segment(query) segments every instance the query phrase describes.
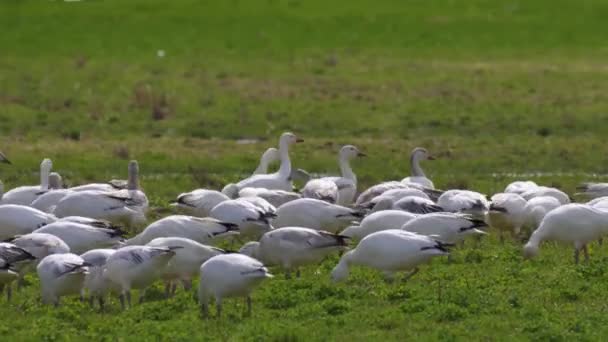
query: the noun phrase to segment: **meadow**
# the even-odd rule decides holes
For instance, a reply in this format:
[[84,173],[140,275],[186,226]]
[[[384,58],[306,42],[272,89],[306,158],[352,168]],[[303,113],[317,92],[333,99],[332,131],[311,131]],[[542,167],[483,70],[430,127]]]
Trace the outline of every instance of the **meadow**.
[[[212,1],[108,0],[71,2],[24,0],[3,0],[0,9],[0,148],[14,164],[0,167],[0,177],[6,188],[37,183],[39,160],[48,156],[69,185],[126,177],[127,160],[139,160],[143,185],[153,208],[150,220],[172,213],[167,203],[179,193],[201,187],[216,188],[252,172],[263,149],[277,144],[279,133],[289,130],[306,139],[291,152],[294,165],[319,174],[338,172],[336,154],[341,144],[355,144],[370,156],[354,165],[361,189],[383,180],[400,180],[409,173],[409,153],[414,146],[424,146],[439,159],[422,165],[439,188],[468,188],[490,194],[501,191],[507,183],[523,177],[570,192],[583,180],[608,180],[605,140],[608,135],[608,23],[608,3],[599,0],[467,1],[300,1],[296,0]],[[5,340],[377,340],[600,340],[608,334],[607,303],[601,299],[608,290],[607,246],[592,245],[591,263],[574,266],[571,249],[547,244],[537,259],[524,262],[519,242],[499,243],[495,235],[488,236],[477,249],[471,244],[454,251],[454,261],[435,260],[408,282],[386,283],[378,273],[357,269],[345,284],[332,284],[328,276],[338,257],[305,270],[301,279],[285,280],[281,273],[255,291],[252,317],[243,317],[244,302],[228,301],[223,319],[202,321],[193,294],[181,292],[169,301],[163,300],[160,286],[149,291],[146,302],[122,313],[115,298],[105,313],[98,312],[72,298],[57,309],[39,304],[37,278],[29,278],[29,285],[0,307],[0,335]]]

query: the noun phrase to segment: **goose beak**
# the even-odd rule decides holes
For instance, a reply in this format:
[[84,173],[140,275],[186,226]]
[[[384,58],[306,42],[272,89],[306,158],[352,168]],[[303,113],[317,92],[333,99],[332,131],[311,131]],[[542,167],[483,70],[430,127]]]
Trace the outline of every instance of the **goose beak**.
[[431,155],[428,155],[427,158],[427,160],[436,160],[436,157]]
[[367,157],[367,154],[366,154],[362,152],[358,152],[357,155],[359,157]]
[[296,141],[296,143],[300,143],[304,142],[304,139],[300,138],[297,138]]

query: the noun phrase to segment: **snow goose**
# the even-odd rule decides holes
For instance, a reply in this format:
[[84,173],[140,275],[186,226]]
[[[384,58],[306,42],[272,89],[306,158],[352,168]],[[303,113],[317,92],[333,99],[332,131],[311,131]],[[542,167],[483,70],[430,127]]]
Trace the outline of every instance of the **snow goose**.
[[523,217],[524,217],[523,223],[522,227],[526,229],[528,235],[538,227],[545,216],[549,212],[556,208],[561,206],[561,204],[555,197],[547,196],[538,196],[540,197],[535,197],[529,200],[524,207]]
[[473,215],[478,218],[484,218],[489,210],[489,202],[483,194],[467,190],[448,190],[439,197],[437,204],[438,205],[448,212],[459,212]]
[[200,269],[200,278],[198,294],[199,301],[203,315],[207,317],[209,313],[208,305],[212,297],[216,299],[217,317],[221,317],[223,299],[231,297],[246,297],[248,315],[250,315],[252,306],[250,294],[264,279],[273,277],[265,266],[257,260],[245,255],[239,254],[222,254],[211,258],[204,263]]
[[21,205],[5,204],[7,205],[0,205],[0,240],[4,240],[16,236],[30,233],[36,229],[53,222],[56,221],[56,217],[33,208],[27,206]]
[[608,230],[608,212],[583,204],[567,204],[554,209],[546,214],[538,228],[532,234],[528,242],[524,247],[524,258],[532,258],[538,254],[540,245],[543,241],[547,241],[551,240],[560,242],[573,244],[575,251],[574,257],[576,265],[578,264],[580,251],[583,250],[585,255],[585,259],[588,260],[587,244],[602,237]]
[[512,193],[499,193],[492,196],[488,213],[488,222],[490,226],[499,230],[500,232],[500,240],[503,241],[503,232],[506,231],[510,232],[512,236],[518,235],[524,222],[524,212],[526,204],[526,200],[518,194]]
[[431,200],[416,196],[407,196],[400,199],[393,204],[393,209],[401,210],[413,213],[422,214],[445,211],[444,209],[436,204]]
[[271,147],[266,150],[263,154],[260,160],[259,164],[252,174],[253,175],[268,174],[269,165],[280,159],[279,151],[275,148]]
[[111,247],[115,246],[121,242],[126,233],[117,229],[112,229],[100,228],[78,223],[65,221],[61,221],[46,225],[34,231],[34,233],[43,233],[55,235],[66,243],[69,247],[71,252],[80,254],[92,249]]
[[70,253],[65,254],[52,254],[47,256],[38,264],[37,269],[38,276],[40,280],[41,295],[43,303],[59,305],[61,295],[62,296],[73,294],[79,294],[83,284],[85,276],[88,272],[88,265],[80,256]]
[[325,201],[329,203],[336,203],[338,198],[339,190],[337,184],[333,181],[323,178],[319,179],[315,179],[308,181],[301,191],[303,198],[312,198]]
[[428,195],[421,190],[417,189],[407,188],[400,188],[398,189],[392,189],[387,191],[380,195],[375,197],[370,201],[366,203],[363,203],[359,206],[366,208],[372,209],[379,201],[385,198],[391,199],[394,203],[404,197],[413,196],[420,197],[426,199],[430,199]]
[[35,259],[35,257],[27,251],[15,244],[3,242],[4,243],[0,243],[0,294],[7,287],[7,300],[10,301],[12,294],[12,288],[11,283],[15,280],[19,278],[19,274],[18,269],[24,265]]
[[191,215],[202,217],[207,217],[216,205],[222,202],[230,199],[228,196],[221,192],[213,190],[201,189],[193,190],[195,191],[180,194],[175,201],[173,201],[171,205],[178,208]]
[[70,252],[70,248],[65,242],[55,235],[44,233],[28,233],[30,234],[20,235],[10,241],[12,243],[33,255],[36,259],[41,260],[45,257],[51,254],[62,254]]
[[32,186],[22,186],[12,189],[5,193],[3,195],[0,203],[5,204],[30,205],[40,194],[49,190],[49,177],[52,167],[52,161],[47,158],[42,161],[40,165],[40,184]]
[[130,289],[141,289],[140,298],[140,304],[144,299],[145,289],[158,279],[171,259],[175,254],[174,250],[181,247],[165,247],[161,248],[145,246],[128,246],[119,249],[109,257],[107,259],[104,275],[109,279],[120,287],[120,300],[122,309],[126,309],[125,300],[130,308],[131,304]]
[[139,203],[124,193],[118,192],[81,191],[68,194],[57,203],[53,212],[57,217],[76,216],[80,216],[106,220],[118,224],[122,223],[130,225],[138,225],[143,224],[146,220],[144,213],[138,207]]
[[528,191],[533,190],[539,187],[535,182],[531,181],[515,181],[507,185],[504,192],[507,193],[513,193],[520,194],[520,195]]
[[267,212],[263,212],[259,207],[244,198],[234,199],[222,202],[212,209],[210,216],[223,222],[227,222],[237,225],[241,235],[255,239],[259,238],[261,235],[272,228],[270,221],[275,215]]
[[[291,172],[292,170],[289,155],[289,145],[303,141],[295,136],[293,133],[286,132],[281,135],[279,143],[279,151],[281,163],[278,172],[271,174],[264,174],[254,175],[241,181],[236,184],[237,191],[247,187],[260,187],[270,189],[275,189],[279,190],[292,191]],[[231,196],[227,194],[230,197],[234,199],[235,195]]]
[[35,200],[31,202],[30,206],[34,208],[44,212],[51,213],[59,201],[72,192],[72,190],[66,189],[56,189],[54,190],[45,192],[38,196]]
[[550,196],[556,198],[562,205],[570,203],[571,201],[570,197],[567,194],[560,190],[552,187],[539,186],[539,187],[527,191],[521,194],[524,199],[529,200],[535,197],[546,196]]
[[574,195],[581,195],[593,199],[608,196],[608,183],[583,183],[576,188],[579,192]]
[[166,282],[165,295],[167,298],[173,294],[176,286],[175,281],[181,281],[185,290],[190,290],[192,286],[192,279],[196,274],[197,276],[201,266],[205,261],[214,256],[226,253],[221,249],[201,244],[193,240],[179,237],[168,237],[164,238],[157,238],[147,243],[147,246],[154,247],[173,247],[178,246],[183,248],[175,250],[175,255],[170,261],[160,277]]
[[315,199],[308,198],[304,198],[289,202],[279,207],[276,214],[277,216],[273,221],[274,228],[289,227],[302,227],[327,231],[333,233],[339,232],[345,228],[354,220],[363,218],[364,214],[360,211]]
[[264,199],[275,207],[277,207],[288,202],[301,198],[302,196],[298,193],[280,190],[270,190],[262,188],[245,188],[239,191],[239,197],[259,197]]
[[381,195],[385,192],[389,190],[396,189],[405,189],[412,188],[408,185],[406,185],[396,181],[390,181],[388,182],[384,182],[373,186],[367,189],[360,194],[355,202],[355,206],[359,207],[360,206],[371,201],[374,198]]
[[137,208],[145,214],[147,211],[149,206],[149,202],[147,197],[144,192],[140,189],[139,182],[139,163],[135,160],[131,160],[128,165],[128,179],[126,189],[118,191],[118,193],[124,192],[128,198],[134,203],[133,207]]
[[59,219],[55,222],[71,222],[83,224],[99,228],[117,229],[121,227],[114,224],[109,221],[79,216],[67,216]]
[[400,210],[385,210],[381,211],[375,212],[367,216],[359,223],[349,226],[339,234],[358,240],[359,240],[370,234],[383,230],[394,229],[398,229],[406,223],[416,217],[418,215]]
[[410,160],[411,172],[411,176],[403,179],[401,183],[408,184],[412,183],[420,185],[427,188],[434,189],[434,185],[432,181],[426,177],[420,165],[420,160],[434,160],[435,158],[429,154],[427,150],[420,147],[416,147],[411,153]]
[[424,235],[430,236],[445,243],[454,244],[462,240],[467,236],[473,234],[484,234],[486,233],[478,229],[488,227],[484,221],[476,219],[472,215],[452,213],[429,213],[431,214],[421,215],[405,223],[401,228],[403,230]]
[[89,266],[89,271],[84,280],[83,287],[81,291],[81,297],[84,298],[84,289],[88,290],[89,296],[89,303],[92,308],[96,298],[101,310],[103,310],[105,301],[105,297],[109,290],[113,290],[118,291],[118,287],[104,275],[105,266],[108,258],[117,251],[113,249],[93,249],[81,255],[81,257]]
[[349,268],[354,265],[358,265],[365,266],[379,270],[383,272],[386,278],[392,279],[395,272],[412,270],[406,279],[417,273],[417,266],[428,261],[435,256],[449,255],[443,243],[426,236],[397,229],[390,229],[377,232],[371,234],[362,239],[356,248],[344,254],[337,265],[332,271],[331,276],[333,281],[338,282],[346,279],[349,274]]
[[347,237],[313,229],[297,227],[283,227],[271,231],[264,234],[257,245],[250,244],[241,252],[250,253],[249,255],[261,261],[266,265],[277,265],[286,271],[286,278],[291,278],[291,271],[296,270],[299,277],[299,267],[319,263],[330,254],[344,249],[347,245]]
[[166,237],[178,237],[187,238],[203,244],[211,243],[215,238],[227,235],[233,235],[239,229],[236,224],[225,222],[212,218],[204,218],[182,215],[172,215],[156,221],[147,226],[143,231],[125,242],[129,245],[144,245],[157,238]]

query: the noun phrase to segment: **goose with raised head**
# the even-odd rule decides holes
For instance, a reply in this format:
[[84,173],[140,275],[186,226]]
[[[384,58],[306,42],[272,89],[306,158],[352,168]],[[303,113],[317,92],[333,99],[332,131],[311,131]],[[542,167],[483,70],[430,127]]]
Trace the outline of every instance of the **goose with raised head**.
[[608,212],[590,206],[585,204],[566,204],[554,209],[546,214],[538,228],[532,234],[523,251],[525,259],[534,257],[538,254],[540,245],[544,241],[556,241],[568,244],[572,244],[575,250],[574,257],[575,263],[578,264],[579,260],[580,250],[584,252],[585,260],[589,259],[587,248],[587,244],[600,238],[608,232]]
[[56,204],[64,197],[71,192],[71,190],[62,188],[63,184],[61,177],[58,173],[54,172],[49,175],[49,191],[44,192],[40,192],[39,195],[28,205],[36,209],[49,213],[53,211]]
[[556,188],[543,186],[539,186],[539,187],[529,190],[521,194],[524,199],[528,201],[535,197],[546,196],[550,196],[556,198],[562,205],[570,203],[571,201],[570,197],[564,192]]
[[383,272],[386,278],[390,279],[394,278],[394,273],[402,271],[413,271],[406,277],[408,278],[415,274],[418,266],[429,261],[434,257],[449,254],[445,244],[426,236],[398,229],[391,229],[373,233],[362,239],[355,249],[347,252],[342,256],[338,264],[331,272],[332,280],[336,282],[345,280],[349,274],[349,268],[355,265],[366,266]]
[[45,257],[37,266],[37,271],[40,282],[41,295],[43,303],[53,304],[56,308],[59,304],[62,296],[80,293],[85,277],[88,272],[88,264],[80,256],[70,253],[64,254],[52,254]]
[[211,217],[221,221],[231,223],[238,226],[238,229],[241,235],[249,238],[256,239],[266,232],[272,229],[271,221],[276,215],[273,213],[263,210],[258,206],[244,198],[237,198],[239,199],[230,200],[222,202],[212,209],[210,216]]
[[149,203],[148,199],[146,195],[141,189],[139,183],[139,163],[135,160],[131,160],[128,165],[128,179],[126,189],[117,191],[119,193],[123,193],[135,204],[131,207],[139,209],[142,213],[146,213],[149,207]]
[[311,198],[304,198],[289,202],[277,208],[276,217],[273,221],[274,228],[289,227],[303,227],[336,233],[347,227],[352,221],[362,219],[365,214],[361,211],[357,210]]
[[66,221],[59,221],[44,226],[34,231],[34,233],[42,233],[51,234],[56,236],[65,242],[73,253],[80,254],[92,249],[104,248],[108,248],[116,246],[123,241],[123,237],[126,233],[118,229],[113,229],[99,228],[84,224]]
[[0,240],[4,240],[19,235],[28,234],[41,227],[56,221],[57,219],[55,216],[27,206],[21,205],[5,204],[7,205],[0,205]]
[[175,254],[175,250],[182,247],[171,247],[129,246],[119,249],[107,258],[104,275],[120,287],[120,299],[122,310],[126,309],[127,305],[131,307],[131,289],[141,289],[139,302],[142,303],[145,293],[145,289],[158,279],[171,259]]
[[268,174],[269,166],[276,161],[280,160],[279,150],[273,147],[266,150],[262,155],[260,159],[259,163],[257,167],[251,175]]
[[[280,167],[278,171],[271,174],[262,174],[254,175],[241,181],[236,184],[237,192],[237,195],[239,190],[248,187],[259,187],[269,189],[292,191],[291,173],[292,169],[289,154],[289,146],[295,143],[303,141],[294,134],[287,132],[281,135],[279,143]],[[236,194],[231,195],[227,194],[229,197],[234,198]]]
[[547,196],[538,196],[540,197],[535,197],[529,200],[524,207],[524,212],[523,214],[524,218],[522,228],[525,229],[528,236],[536,229],[538,228],[543,219],[546,215],[548,213],[554,209],[559,207],[562,205],[555,197]]
[[39,195],[49,190],[49,177],[52,167],[52,161],[47,158],[40,163],[40,184],[31,186],[21,186],[10,190],[4,193],[0,202],[2,204],[30,205]]
[[139,206],[140,204],[126,194],[121,192],[78,191],[68,194],[57,203],[53,212],[57,217],[76,216],[90,217],[96,219],[106,220],[116,224],[139,225],[145,223],[146,218]]
[[279,190],[271,190],[263,188],[245,188],[239,191],[239,197],[258,197],[262,198],[268,202],[275,207],[277,207],[288,202],[298,199],[303,197],[299,194],[294,192]]
[[484,194],[467,190],[448,190],[439,197],[437,204],[447,212],[459,212],[473,215],[478,218],[484,219],[489,209],[489,202]]
[[112,290],[118,292],[119,287],[104,275],[105,268],[108,258],[117,251],[114,249],[94,249],[80,255],[83,260],[89,265],[89,270],[85,277],[81,291],[81,298],[84,298],[84,293],[86,289],[89,294],[89,304],[93,308],[95,299],[97,299],[100,309],[104,309],[106,294]]
[[381,210],[383,211],[374,212],[364,218],[359,222],[354,222],[354,224],[348,227],[339,234],[357,240],[359,240],[370,234],[383,230],[394,229],[398,229],[404,225],[407,222],[418,216],[418,215],[400,210]]
[[538,184],[532,181],[515,181],[507,185],[504,191],[506,193],[513,193],[521,195],[522,194],[528,191],[533,190],[539,187]]
[[214,256],[225,253],[225,251],[216,247],[204,245],[190,239],[178,237],[165,237],[161,238],[156,238],[145,245],[152,247],[174,247],[176,246],[183,247],[175,250],[175,256],[171,259],[162,273],[161,277],[165,283],[165,295],[167,298],[171,296],[175,293],[176,285],[177,281],[181,282],[186,291],[190,290],[192,286],[192,280],[198,273],[202,264],[207,260]]
[[257,245],[250,244],[242,252],[261,261],[266,265],[277,265],[286,271],[286,277],[291,279],[291,271],[295,270],[299,272],[299,268],[307,265],[320,263],[324,258],[333,253],[345,249],[348,244],[347,237],[323,231],[299,227],[283,227],[271,231],[264,234]]
[[481,234],[487,234],[481,230],[488,226],[483,220],[479,220],[470,215],[454,213],[429,213],[431,214],[421,215],[405,223],[400,229],[432,237],[442,242],[452,244],[461,241],[470,235]]
[[518,235],[524,223],[525,217],[525,207],[527,203],[525,199],[516,193],[498,193],[491,197],[488,214],[488,222],[491,227],[499,230],[500,234],[500,240],[504,241],[503,232],[509,232],[514,237]]
[[172,215],[156,221],[147,226],[143,231],[132,238],[126,241],[127,245],[144,245],[157,238],[168,237],[178,237],[190,239],[202,244],[208,244],[214,241],[214,239],[224,236],[238,234],[238,226],[235,224],[218,220],[210,217],[204,218],[182,215]]
[[191,215],[202,217],[207,217],[216,205],[231,198],[221,192],[215,190],[201,189],[197,189],[187,193],[181,193],[176,200],[171,202],[171,205],[178,208]]
[[431,155],[430,155],[426,149],[420,147],[416,147],[411,153],[410,159],[411,173],[409,177],[404,178],[401,182],[405,184],[418,184],[422,186],[427,188],[434,189],[434,185],[432,181],[428,178],[426,176],[420,165],[420,161],[425,160],[434,160],[435,158]]
[[198,293],[198,298],[204,318],[209,315],[209,302],[215,297],[218,319],[221,315],[223,299],[233,297],[246,297],[247,301],[247,314],[251,314],[252,307],[251,292],[265,279],[273,277],[265,266],[259,261],[248,256],[234,253],[236,254],[224,254],[215,256],[206,261],[200,268],[200,279]]

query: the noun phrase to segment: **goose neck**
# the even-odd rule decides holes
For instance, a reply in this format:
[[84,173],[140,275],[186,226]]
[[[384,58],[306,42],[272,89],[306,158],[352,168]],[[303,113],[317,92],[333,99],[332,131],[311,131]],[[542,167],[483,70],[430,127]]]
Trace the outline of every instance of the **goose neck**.
[[425,175],[420,165],[420,159],[419,154],[415,153],[413,153],[410,158],[411,174],[412,176],[417,177],[425,177]]
[[291,174],[291,165],[289,155],[289,145],[287,141],[282,140],[280,143],[279,149],[280,163],[281,161],[280,167],[278,173],[285,178],[288,178]]
[[339,156],[339,164],[341,172],[342,177],[353,181],[356,182],[356,176],[353,171],[350,165],[350,162],[348,158],[343,156]]

